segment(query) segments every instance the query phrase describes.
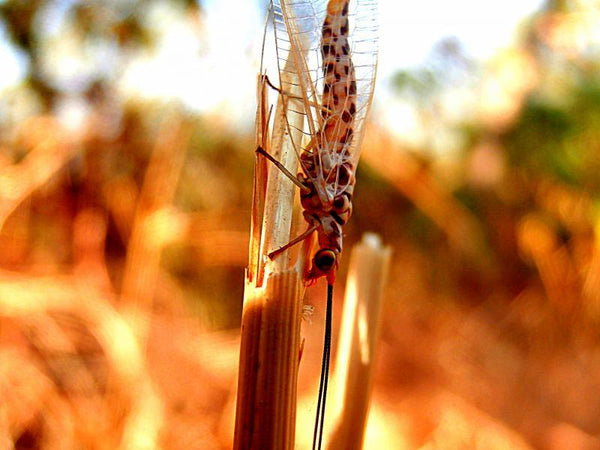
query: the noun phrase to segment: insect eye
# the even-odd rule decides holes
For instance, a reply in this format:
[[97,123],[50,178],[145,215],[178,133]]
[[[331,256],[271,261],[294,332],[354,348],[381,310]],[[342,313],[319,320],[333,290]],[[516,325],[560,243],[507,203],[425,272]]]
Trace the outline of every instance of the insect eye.
[[333,268],[335,264],[336,260],[336,256],[335,252],[329,249],[323,249],[318,251],[314,258],[314,265],[319,269],[324,272],[326,272]]

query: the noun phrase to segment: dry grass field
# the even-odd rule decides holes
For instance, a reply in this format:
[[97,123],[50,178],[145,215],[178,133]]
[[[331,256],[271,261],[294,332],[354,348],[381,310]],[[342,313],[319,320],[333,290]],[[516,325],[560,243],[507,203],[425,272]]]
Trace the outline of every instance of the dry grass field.
[[[238,127],[216,112],[192,112],[173,101],[125,98],[111,76],[86,79],[70,91],[48,75],[45,59],[55,41],[35,31],[51,2],[0,1],[4,40],[29,58],[27,76],[17,85],[0,91],[0,449],[221,449],[232,448],[241,312],[248,247],[254,154],[252,127]],[[430,96],[421,110],[430,127],[449,127],[461,143],[451,155],[405,142],[376,119],[368,125],[359,168],[353,217],[346,228],[346,249],[358,242],[365,231],[377,232],[394,253],[384,295],[383,320],[365,448],[414,449],[600,449],[600,103],[598,10],[575,2],[549,2],[525,27],[523,42],[477,69],[473,88],[484,106],[467,122],[444,124]],[[153,43],[147,24],[113,6],[72,1],[71,20],[80,27],[71,39],[111,40],[123,59]],[[299,374],[298,449],[311,444],[323,325],[325,284],[308,287],[305,301],[316,310],[301,326],[305,342]],[[398,76],[396,96],[417,92],[415,83],[436,83],[416,72]],[[64,105],[75,96],[86,112],[75,128],[65,117]],[[347,261],[342,261],[334,304],[334,324],[339,323]],[[187,19],[202,21],[202,7],[194,2],[174,2]]]

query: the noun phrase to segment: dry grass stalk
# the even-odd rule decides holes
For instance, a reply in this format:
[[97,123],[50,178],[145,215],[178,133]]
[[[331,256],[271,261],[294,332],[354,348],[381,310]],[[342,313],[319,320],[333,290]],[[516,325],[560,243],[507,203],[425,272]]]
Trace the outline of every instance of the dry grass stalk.
[[484,234],[480,224],[475,216],[452,195],[448,188],[438,181],[429,171],[425,169],[421,162],[389,137],[379,132],[369,132],[370,139],[365,141],[361,155],[361,159],[378,172],[383,178],[387,180],[428,217],[447,235],[449,243],[459,252],[477,262],[480,267],[492,271],[489,254],[482,251],[485,246]]
[[162,125],[144,180],[140,194],[131,233],[123,279],[122,296],[124,303],[136,311],[140,308],[146,310],[150,308],[158,276],[160,257],[165,240],[160,238],[165,237],[170,219],[169,208],[172,202],[183,165],[187,148],[193,128],[190,121],[183,120],[179,114],[173,113]]
[[[234,443],[235,449],[293,449],[295,440],[296,398],[300,345],[300,324],[302,312],[304,289],[303,277],[305,254],[311,242],[305,242],[303,251],[293,248],[283,253],[272,261],[266,257],[266,253],[287,243],[296,234],[299,216],[297,205],[297,188],[281,172],[271,165],[267,166],[263,157],[257,157],[255,174],[249,266],[247,273],[242,320],[242,329]],[[302,139],[298,132],[286,133],[288,103],[296,101],[280,94],[270,140],[269,138],[266,78],[260,75],[258,86],[257,145],[265,149],[293,173],[297,170],[297,160],[292,143],[293,139]],[[280,82],[290,84],[295,73],[293,58],[289,58]],[[293,124],[298,130],[302,129],[302,123]],[[303,106],[298,104],[293,107],[298,110]]]
[[16,164],[0,167],[0,231],[8,217],[17,207],[37,189],[43,185],[53,176],[68,163],[75,153],[76,146],[72,145],[64,131],[56,121],[49,117],[36,117],[28,121],[23,127],[23,133],[26,137],[23,143],[26,147],[31,147],[31,150],[23,160]]
[[377,235],[368,233],[363,236],[363,241],[352,249],[337,356],[335,379],[339,381],[335,401],[338,406],[339,414],[335,421],[328,448],[349,450],[362,448],[368,414],[374,364],[381,322],[381,308],[383,296],[383,290],[389,269],[391,254],[391,247],[383,247]]
[[281,274],[275,274],[269,278],[264,289],[246,285],[244,304],[242,338],[240,354],[239,384],[236,416],[235,449],[290,449],[294,447],[296,412],[296,381],[298,372],[300,340],[300,323],[303,291],[302,280],[297,273],[291,271]]
[[[0,318],[8,318],[19,322],[25,330],[36,325],[56,341],[60,339],[61,348],[68,350],[71,343],[52,322],[51,313],[67,314],[81,322],[99,342],[111,368],[109,383],[112,399],[120,402],[122,429],[107,434],[103,437],[108,443],[118,439],[118,448],[129,449],[153,449],[158,447],[159,432],[163,421],[163,405],[150,380],[143,350],[130,326],[105,298],[106,293],[99,293],[71,278],[50,278],[18,277],[12,272],[0,272]],[[32,408],[47,409],[43,421],[61,420],[68,421],[67,417],[77,417],[76,411],[65,405],[65,411],[53,411],[61,401],[44,375],[40,373],[47,385],[44,396],[29,404]],[[64,422],[49,429],[65,432],[61,439],[64,448],[64,440],[72,439],[74,443],[87,431],[84,426],[97,420],[104,425],[102,411],[98,411],[98,417],[82,421],[71,419],[72,434],[67,438]],[[108,394],[98,392],[99,397],[106,395],[106,400],[98,405],[111,405]],[[0,383],[0,393],[7,387],[5,383]],[[77,399],[73,395],[69,401],[76,403]],[[88,383],[92,388],[95,383]],[[116,422],[111,422],[113,429]]]

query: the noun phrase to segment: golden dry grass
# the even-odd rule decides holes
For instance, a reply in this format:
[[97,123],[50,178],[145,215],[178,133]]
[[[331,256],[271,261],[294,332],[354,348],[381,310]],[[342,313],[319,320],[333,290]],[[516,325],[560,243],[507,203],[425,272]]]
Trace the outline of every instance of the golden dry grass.
[[[113,136],[106,132],[100,115],[76,133],[63,127],[56,116],[37,113],[12,126],[0,139],[0,448],[85,449],[143,448],[156,449],[221,449],[232,448],[244,269],[247,263],[254,141],[211,115],[191,118],[166,107],[132,103],[124,106],[121,127]],[[367,448],[428,449],[600,449],[600,335],[600,247],[598,243],[598,109],[594,61],[574,61],[581,78],[555,92],[544,53],[524,48],[501,56],[488,83],[508,91],[488,104],[458,157],[446,166],[427,154],[407,147],[375,123],[367,132],[356,192],[355,213],[347,228],[347,249],[367,230],[377,231],[394,251],[384,297],[380,352],[373,380],[373,399],[366,436]],[[297,448],[311,444],[323,322],[323,285],[307,289],[307,301],[317,311],[301,324],[304,341],[298,383]],[[561,13],[542,15],[532,26],[533,37],[548,44],[554,55],[579,58],[566,30],[577,24]],[[548,91],[570,102],[540,109],[528,96],[540,101]],[[335,289],[334,323],[339,323],[343,291]],[[344,261],[338,278],[343,279],[347,269]]]

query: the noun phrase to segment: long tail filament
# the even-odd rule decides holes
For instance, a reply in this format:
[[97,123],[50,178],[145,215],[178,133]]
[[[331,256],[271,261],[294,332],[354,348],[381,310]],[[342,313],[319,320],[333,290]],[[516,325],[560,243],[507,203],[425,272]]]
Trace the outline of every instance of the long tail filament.
[[322,362],[317,409],[313,439],[313,450],[321,449],[324,424],[329,371],[331,346],[332,312],[333,284],[327,284],[327,301],[324,340]]

